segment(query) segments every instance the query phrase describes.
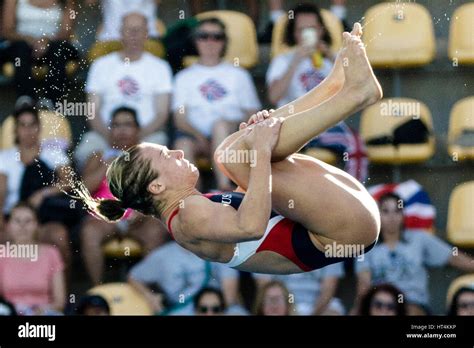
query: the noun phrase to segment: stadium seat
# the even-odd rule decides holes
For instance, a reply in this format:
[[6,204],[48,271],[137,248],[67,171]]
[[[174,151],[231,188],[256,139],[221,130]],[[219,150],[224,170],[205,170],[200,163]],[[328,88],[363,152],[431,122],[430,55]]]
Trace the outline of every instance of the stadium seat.
[[321,148],[310,148],[303,152],[306,155],[313,157],[331,165],[335,165],[337,161],[337,157],[335,153],[329,150]]
[[[196,16],[199,20],[207,18],[215,17],[221,20],[226,26],[226,30],[229,40],[225,59],[232,64],[237,64],[244,68],[252,68],[258,63],[259,55],[256,30],[255,26],[251,18],[247,15],[236,11],[219,10],[200,13]],[[193,56],[184,57],[184,66],[189,66],[197,61],[197,57]]]
[[[321,9],[321,13],[325,26],[327,27],[332,40],[331,48],[333,52],[337,52],[341,48],[342,44],[342,40],[343,26],[340,20],[331,12],[325,9]],[[284,53],[290,49],[284,42],[284,37],[286,26],[288,21],[287,16],[283,16],[275,23],[272,34],[271,52],[271,56],[274,57],[280,54]]]
[[[34,65],[32,69],[32,77],[38,80],[41,80],[45,78],[48,72],[48,67],[45,65]],[[71,60],[66,63],[66,74],[69,78],[74,75],[78,69],[79,65],[77,61]],[[3,65],[2,70],[3,75],[8,78],[12,78],[15,73],[15,68],[13,62],[8,62]]]
[[448,50],[448,55],[452,61],[456,59],[458,64],[474,64],[474,41],[473,36],[474,10],[474,3],[470,2],[460,6],[456,9],[451,17]]
[[[400,144],[397,148],[393,145],[367,145],[367,150],[370,161],[374,163],[398,165],[403,164],[424,162],[432,157],[435,151],[435,140],[433,130],[433,124],[431,114],[427,106],[418,100],[406,98],[394,98],[390,99],[383,99],[377,103],[365,109],[362,114],[359,132],[362,138],[366,143],[370,139],[390,134],[399,125],[411,119],[420,118],[431,132],[431,135],[426,143],[418,144]],[[396,115],[392,109],[394,105],[405,106],[419,106],[420,115],[416,115],[415,110],[407,110],[408,115]],[[391,110],[388,115],[383,110]]]
[[447,237],[450,242],[457,246],[469,248],[474,247],[474,181],[470,181],[459,185],[452,191],[449,202],[447,228]]
[[469,97],[461,100],[456,103],[451,110],[448,135],[448,151],[450,156],[458,161],[469,160],[474,160],[474,144],[463,145],[461,141],[460,145],[457,142],[464,133],[469,132],[467,136],[470,140],[474,138],[474,97]]
[[366,46],[367,54],[373,67],[378,68],[390,68],[409,67],[426,65],[434,59],[436,48],[432,18],[429,12],[426,8],[419,4],[411,2],[383,2],[369,8],[366,12],[364,18],[364,28],[363,41]]
[[[72,142],[72,136],[69,123],[65,117],[53,111],[45,110],[40,110],[39,115],[41,122],[41,133],[40,137],[42,141],[46,141],[60,145],[63,149],[70,147]],[[13,116],[9,116],[2,122],[0,142],[0,150],[14,146],[14,120]]]
[[100,295],[106,299],[110,307],[111,315],[153,315],[153,312],[144,297],[127,283],[110,283],[97,286],[88,291],[88,295]]
[[125,238],[121,239],[117,238],[114,238],[104,244],[103,249],[104,254],[106,257],[120,259],[131,257],[141,257],[143,253],[142,248],[138,242],[133,239],[129,238]]
[[470,288],[474,287],[474,274],[469,274],[458,277],[453,281],[452,281],[448,289],[446,301],[448,309],[450,305],[455,293],[461,288],[464,287],[470,287]]
[[[91,62],[100,57],[111,53],[120,50],[122,47],[122,43],[119,41],[109,41],[103,42],[97,41],[99,42],[95,42],[89,50],[87,54],[88,61]],[[154,40],[147,40],[145,43],[145,51],[164,59],[166,51],[162,43],[158,41]],[[156,19],[155,25],[160,37],[164,37],[167,31],[167,28],[163,21]],[[97,34],[102,30],[102,25],[98,25]]]

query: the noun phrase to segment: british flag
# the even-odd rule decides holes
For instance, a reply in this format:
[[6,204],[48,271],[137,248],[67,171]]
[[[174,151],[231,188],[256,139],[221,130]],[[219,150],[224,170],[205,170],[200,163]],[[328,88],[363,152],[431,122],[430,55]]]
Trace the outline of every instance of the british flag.
[[340,122],[335,126],[326,131],[315,138],[308,144],[308,147],[316,147],[325,148],[335,152],[343,158],[344,164],[344,170],[356,178],[361,182],[364,183],[368,176],[368,167],[369,161],[367,155],[365,144],[358,134],[344,122]]
[[227,92],[225,88],[215,80],[213,79],[209,79],[203,84],[199,87],[199,89],[204,98],[209,101],[212,102],[216,101],[222,98],[227,95]]
[[118,81],[118,86],[122,94],[126,96],[130,96],[136,94],[139,90],[139,85],[137,81],[131,77],[130,76],[126,76],[124,77]]
[[433,231],[436,214],[436,210],[430,199],[428,194],[419,183],[414,180],[409,180],[401,183],[380,184],[368,188],[369,193],[377,200],[383,195],[387,193],[394,193],[399,196],[403,200],[405,229],[422,229],[430,231]]
[[303,73],[299,76],[299,79],[302,84],[305,91],[307,92],[311,90],[318,85],[323,81],[325,77],[317,70],[313,69],[310,69]]

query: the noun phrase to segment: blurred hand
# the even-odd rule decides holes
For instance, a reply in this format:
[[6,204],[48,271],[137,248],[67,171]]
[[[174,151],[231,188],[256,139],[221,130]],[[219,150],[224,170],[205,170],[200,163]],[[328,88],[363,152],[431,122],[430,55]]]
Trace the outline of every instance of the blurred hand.
[[163,301],[163,297],[162,294],[150,294],[147,299],[150,306],[152,308],[153,312],[157,314],[162,312],[164,309]]
[[314,53],[315,49],[316,48],[309,46],[301,45],[296,48],[293,60],[293,64],[298,64],[304,59],[309,57]]
[[43,190],[39,190],[37,191],[29,197],[28,202],[30,204],[36,209],[38,209],[43,201],[45,197],[45,195]]

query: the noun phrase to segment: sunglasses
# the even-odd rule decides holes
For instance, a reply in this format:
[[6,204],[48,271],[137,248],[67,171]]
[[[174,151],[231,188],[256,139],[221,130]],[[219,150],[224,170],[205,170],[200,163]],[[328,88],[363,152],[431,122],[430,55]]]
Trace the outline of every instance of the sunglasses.
[[221,312],[222,311],[222,307],[220,306],[200,306],[198,309],[199,313],[211,313],[216,314]]
[[203,41],[207,40],[218,41],[223,41],[225,38],[226,37],[224,33],[218,33],[202,32],[198,32],[195,37],[196,37],[197,40],[201,40]]
[[376,309],[384,309],[392,311],[395,311],[396,307],[395,304],[389,302],[385,302],[377,300],[374,300],[372,304]]

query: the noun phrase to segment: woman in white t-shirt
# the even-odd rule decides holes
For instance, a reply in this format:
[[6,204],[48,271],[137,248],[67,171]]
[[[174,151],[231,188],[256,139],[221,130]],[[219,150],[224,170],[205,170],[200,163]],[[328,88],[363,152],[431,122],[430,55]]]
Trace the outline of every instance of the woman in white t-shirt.
[[[209,156],[224,139],[238,128],[238,124],[262,107],[250,74],[245,70],[223,61],[227,43],[227,38],[224,24],[216,18],[201,20],[194,33],[194,38],[200,61],[177,74],[174,87],[173,106],[177,131],[174,147],[182,150],[192,162],[197,155]],[[217,186],[221,191],[231,189],[230,182],[222,173],[215,171]]]
[[[42,183],[42,188],[29,188],[27,197],[22,197],[25,193],[22,189],[25,183],[23,179],[27,168],[42,166],[39,171],[46,181],[46,173],[42,173],[45,168],[53,170],[60,181],[66,182],[65,176],[66,172],[65,167],[69,165],[69,159],[60,147],[46,146],[41,146],[40,139],[40,132],[41,126],[38,111],[31,107],[27,106],[14,112],[15,124],[15,146],[11,148],[0,151],[0,243],[5,237],[4,233],[5,216],[9,215],[12,208],[21,200],[26,200],[34,209],[39,209],[46,198],[60,194],[59,189],[51,183]],[[56,245],[61,251],[65,260],[69,261],[70,254],[67,230],[61,222],[49,222],[42,225],[39,234],[40,242]],[[31,185],[32,177],[27,182]]]
[[285,36],[285,43],[293,49],[276,57],[272,60],[267,73],[266,79],[268,87],[268,96],[270,101],[278,107],[290,103],[318,85],[323,79],[327,77],[332,68],[335,58],[330,48],[331,38],[327,29],[324,24],[319,10],[316,6],[308,4],[298,5],[293,11],[294,18],[288,21]]

